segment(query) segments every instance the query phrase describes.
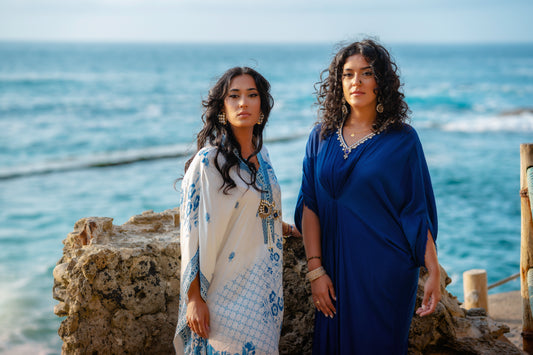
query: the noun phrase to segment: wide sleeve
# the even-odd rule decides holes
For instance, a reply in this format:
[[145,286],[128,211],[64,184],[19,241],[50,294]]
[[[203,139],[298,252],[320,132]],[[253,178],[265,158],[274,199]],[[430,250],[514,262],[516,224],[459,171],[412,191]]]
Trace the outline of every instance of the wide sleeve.
[[429,172],[422,146],[416,133],[412,130],[412,135],[413,143],[409,151],[403,177],[401,186],[405,194],[405,202],[400,213],[400,217],[402,228],[411,248],[412,255],[417,266],[425,266],[425,255],[428,232],[429,231],[436,243],[438,227],[437,214],[435,200]]
[[190,330],[186,325],[185,317],[188,300],[187,295],[192,282],[198,274],[200,284],[201,297],[207,301],[207,293],[214,274],[217,257],[226,233],[233,208],[227,208],[232,199],[220,190],[222,179],[215,167],[213,161],[215,153],[213,149],[204,148],[197,153],[183,179],[180,209],[180,238],[181,258],[180,305],[177,330],[186,345],[190,336]]
[[311,209],[318,217],[318,207],[317,207],[315,179],[316,173],[315,171],[316,161],[320,139],[321,125],[316,125],[310,134],[307,142],[305,156],[303,162],[302,182],[294,214],[295,225],[299,231],[302,231],[302,221],[303,207],[304,205]]

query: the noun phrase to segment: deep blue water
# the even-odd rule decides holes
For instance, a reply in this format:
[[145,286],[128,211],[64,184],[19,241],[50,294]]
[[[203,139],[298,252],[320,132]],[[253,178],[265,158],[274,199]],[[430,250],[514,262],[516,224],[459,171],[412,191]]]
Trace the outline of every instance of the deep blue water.
[[[61,320],[53,314],[52,270],[62,254],[62,241],[78,219],[88,216],[109,216],[121,225],[131,216],[148,209],[160,211],[177,206],[180,192],[173,190],[173,181],[181,175],[187,152],[194,147],[193,140],[200,126],[201,100],[219,75],[229,67],[243,65],[255,67],[271,82],[275,105],[266,133],[270,154],[282,188],[284,217],[290,220],[301,177],[300,168],[307,134],[316,118],[313,86],[330,61],[335,45],[240,45],[0,43],[0,353],[59,353],[61,344],[57,331]],[[388,45],[399,66],[405,93],[412,112],[412,124],[419,132],[430,168],[437,200],[440,229],[438,239],[439,260],[454,281],[447,289],[462,299],[462,272],[474,268],[485,268],[488,273],[489,284],[519,271],[520,229],[519,166],[519,143],[533,142],[533,113],[501,115],[505,112],[533,107],[533,47],[524,45]],[[92,164],[155,156],[163,154],[183,156],[101,168],[85,168]],[[516,279],[490,292],[501,292],[520,289]]]

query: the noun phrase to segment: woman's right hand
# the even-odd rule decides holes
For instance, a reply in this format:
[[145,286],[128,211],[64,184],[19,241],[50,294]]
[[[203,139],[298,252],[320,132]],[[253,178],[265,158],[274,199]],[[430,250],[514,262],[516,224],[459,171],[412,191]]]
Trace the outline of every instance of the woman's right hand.
[[207,339],[209,335],[209,312],[208,307],[204,300],[200,297],[189,300],[187,307],[186,316],[187,324],[192,331],[197,334],[201,337]]
[[329,276],[326,274],[311,282],[311,287],[314,305],[326,316],[332,318],[336,314],[336,310],[333,304],[332,300],[336,300],[335,293],[332,282]]

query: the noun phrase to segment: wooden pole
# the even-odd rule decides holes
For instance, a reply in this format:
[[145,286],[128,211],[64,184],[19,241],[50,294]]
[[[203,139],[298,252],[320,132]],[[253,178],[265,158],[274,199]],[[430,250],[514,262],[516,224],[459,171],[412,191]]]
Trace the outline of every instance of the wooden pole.
[[533,166],[533,144],[520,144],[520,179],[521,213],[521,245],[520,268],[521,291],[523,310],[522,314],[523,326],[522,336],[523,338],[523,350],[529,354],[533,354],[533,319],[529,299],[529,295],[527,279],[528,270],[533,267],[533,224],[531,208],[527,188],[527,177],[526,173],[528,168]]
[[463,305],[465,309],[476,308],[484,308],[488,312],[488,297],[487,278],[487,274],[486,270],[482,269],[474,269],[463,272],[463,277],[464,297],[465,301]]

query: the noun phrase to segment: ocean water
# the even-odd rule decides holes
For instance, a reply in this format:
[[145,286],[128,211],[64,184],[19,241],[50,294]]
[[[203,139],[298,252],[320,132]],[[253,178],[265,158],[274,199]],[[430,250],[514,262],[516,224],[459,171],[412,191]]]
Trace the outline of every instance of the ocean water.
[[[313,85],[327,66],[335,49],[334,44],[301,45],[87,44],[21,43],[0,43],[0,353],[60,354],[61,341],[57,334],[61,319],[53,315],[52,270],[62,254],[62,241],[80,218],[90,216],[109,216],[121,225],[131,216],[149,209],[160,211],[177,206],[180,192],[173,189],[173,182],[183,173],[183,164],[194,147],[195,134],[200,128],[201,101],[218,76],[231,66],[244,65],[256,68],[271,82],[275,105],[266,132],[267,145],[282,188],[284,218],[291,220],[301,176],[301,166],[307,134],[317,118]],[[533,45],[394,45],[388,45],[399,66],[406,96],[412,112],[411,123],[418,131],[424,147],[436,194],[440,228],[438,238],[439,260],[453,280],[447,289],[462,299],[462,272],[474,268],[485,268],[488,273],[489,284],[519,271],[520,231],[519,144],[533,141],[533,93]],[[494,288],[491,293],[520,289],[519,280]]]

